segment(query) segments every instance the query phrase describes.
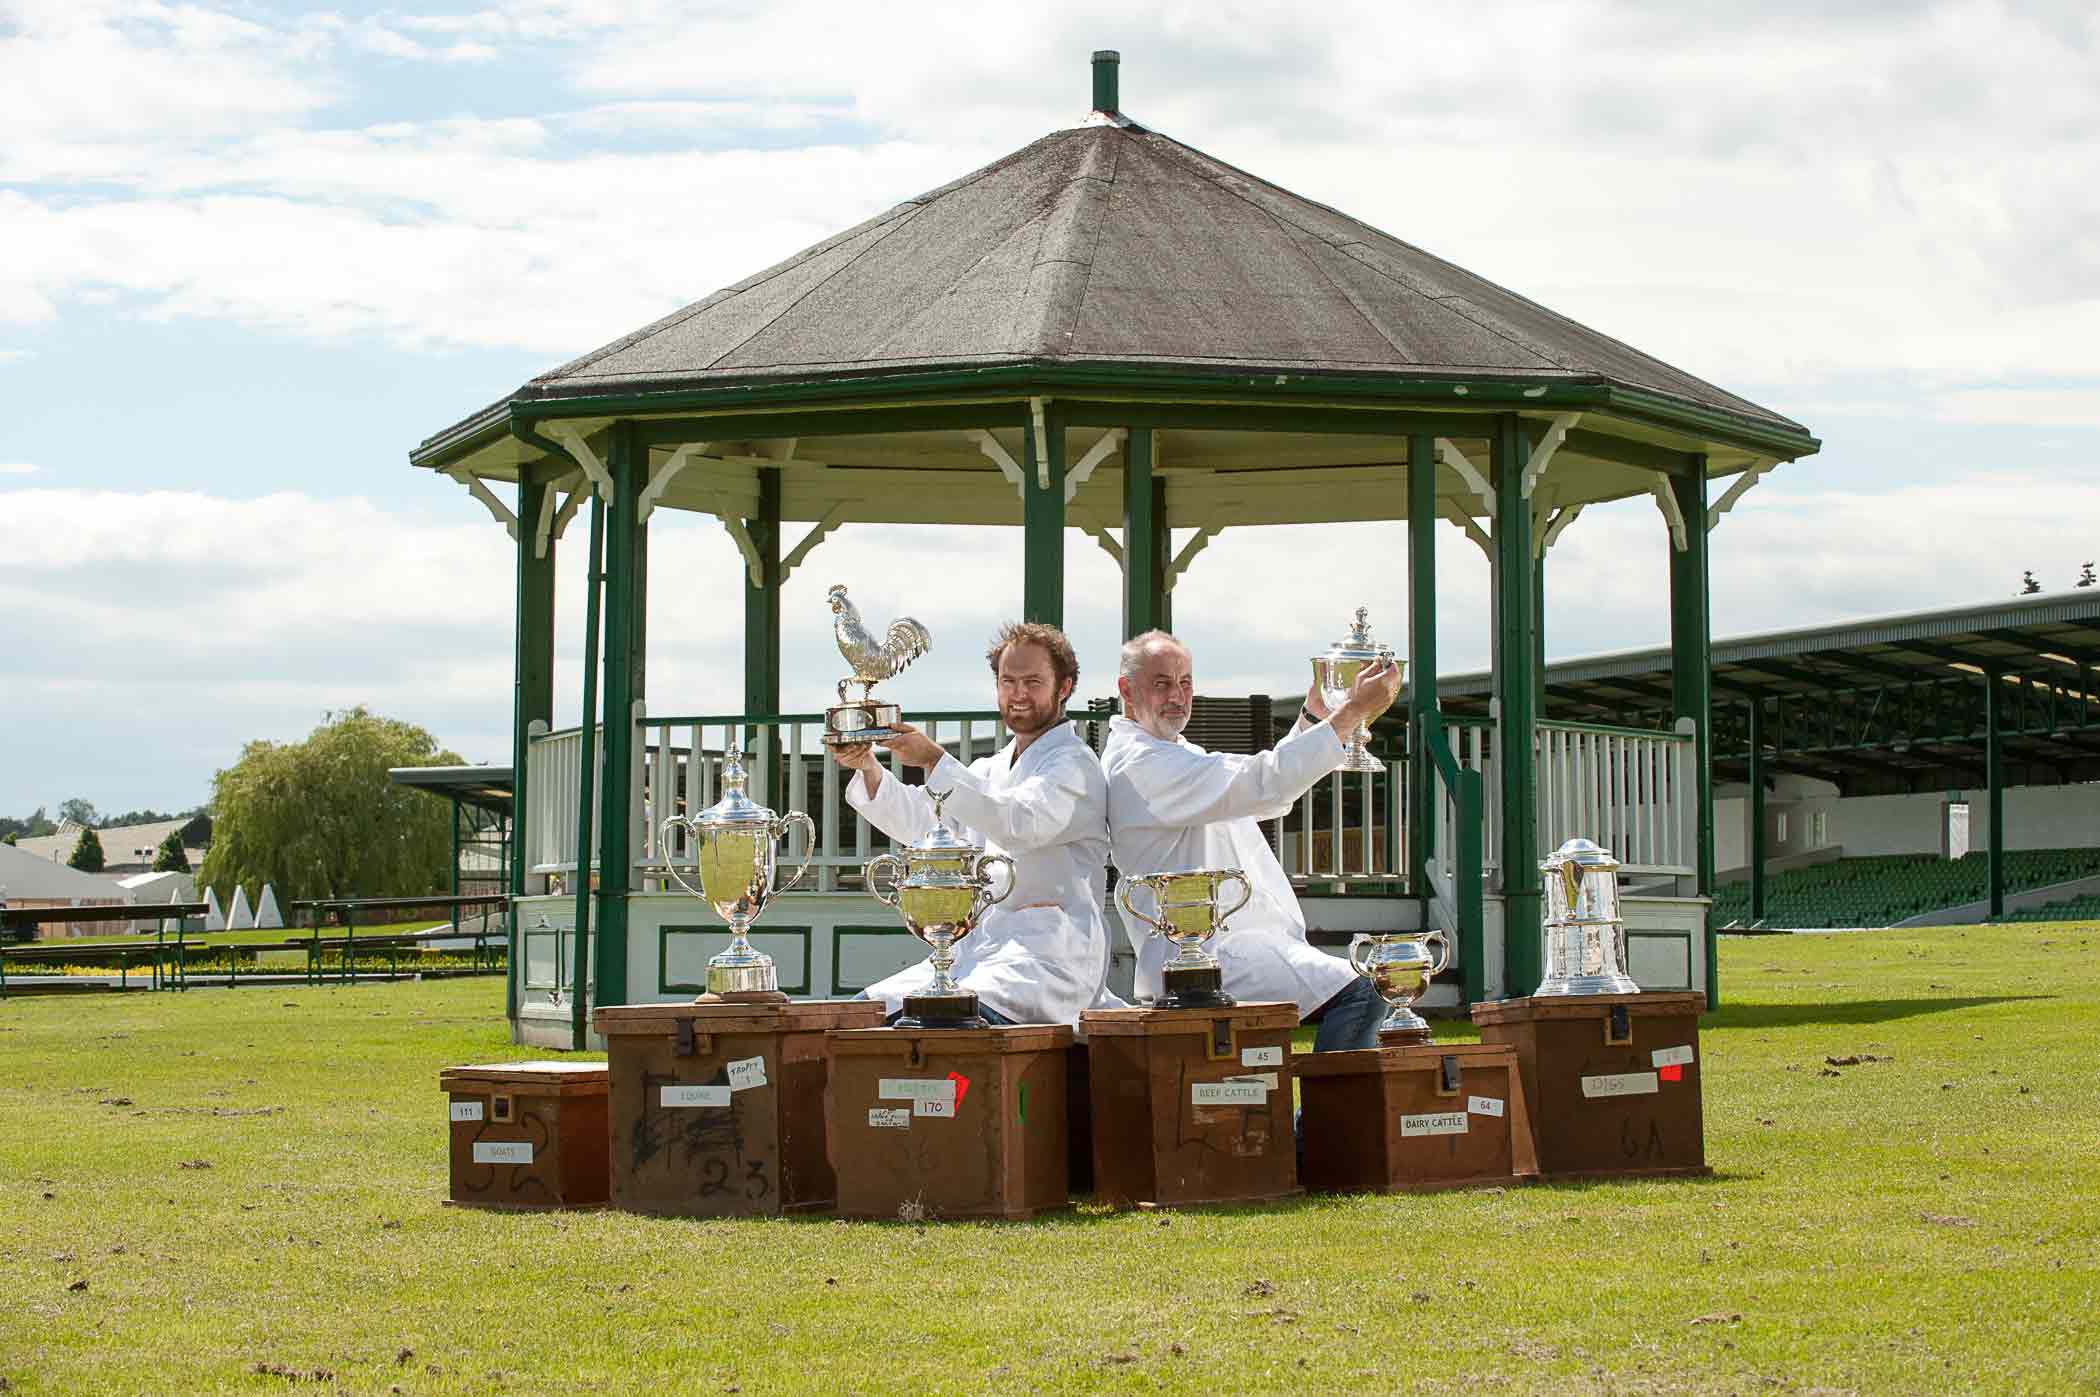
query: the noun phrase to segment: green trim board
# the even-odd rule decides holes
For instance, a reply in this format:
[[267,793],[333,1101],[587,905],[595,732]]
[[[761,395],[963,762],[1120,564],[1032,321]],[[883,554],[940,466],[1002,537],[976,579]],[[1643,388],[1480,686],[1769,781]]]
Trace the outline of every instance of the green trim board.
[[[831,995],[835,997],[855,995],[865,991],[874,980],[863,983],[850,983],[841,977],[843,938],[849,936],[876,936],[901,938],[924,950],[924,946],[908,931],[897,925],[859,925],[839,924],[831,927],[831,952],[830,963]],[[913,961],[907,961],[903,964],[907,966]]]
[[[718,949],[723,940],[724,928],[720,923],[708,924],[666,924],[658,927],[657,992],[665,994],[706,992],[705,982],[673,981],[670,976],[671,937],[676,936],[692,936],[702,939],[702,944],[709,948],[702,958]],[[769,926],[752,928],[753,943],[763,952],[768,947],[758,944],[765,937],[799,937],[802,944],[802,975],[798,983],[780,983],[779,989],[790,996],[806,996],[811,994],[813,927],[805,926]]]
[[[1693,984],[1692,932],[1685,931],[1658,931],[1629,929],[1624,932],[1628,972],[1644,992],[1663,990],[1691,990],[1698,987]],[[1669,982],[1642,978],[1640,952],[1636,945],[1640,942],[1653,943],[1673,942],[1681,945],[1682,971]],[[1651,957],[1648,964],[1655,964]]]

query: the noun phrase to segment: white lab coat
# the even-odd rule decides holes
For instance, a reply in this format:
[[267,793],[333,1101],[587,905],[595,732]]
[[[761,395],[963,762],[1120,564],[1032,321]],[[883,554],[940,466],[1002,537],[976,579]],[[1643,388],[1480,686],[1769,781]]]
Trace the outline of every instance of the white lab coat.
[[[1110,948],[1102,910],[1108,849],[1106,781],[1097,758],[1069,721],[1041,734],[1015,762],[1012,743],[966,767],[950,754],[928,772],[926,786],[912,787],[886,773],[872,798],[859,772],[847,785],[848,801],[899,844],[916,841],[932,829],[934,816],[927,789],[948,790],[943,812],[963,837],[1014,860],[1014,887],[955,948],[954,977],[986,1006],[1018,1023],[1076,1024],[1081,1010],[1122,1003],[1104,990]],[[867,993],[895,1014],[906,997],[932,982],[932,967],[923,961],[870,986]]]
[[[1290,734],[1272,750],[1254,755],[1211,753],[1183,739],[1163,741],[1121,716],[1114,718],[1102,759],[1108,782],[1113,859],[1121,875],[1213,868],[1238,868],[1250,879],[1250,900],[1207,945],[1222,966],[1224,991],[1242,1001],[1292,1001],[1303,1018],[1321,1007],[1355,976],[1347,961],[1308,945],[1304,918],[1291,884],[1256,823],[1288,814],[1296,799],[1339,764],[1345,748],[1328,722]],[[1162,969],[1173,948],[1166,939],[1126,917],[1126,931],[1137,957],[1135,991],[1141,999],[1162,993]],[[1151,911],[1146,891],[1134,889],[1131,900],[1142,911]]]

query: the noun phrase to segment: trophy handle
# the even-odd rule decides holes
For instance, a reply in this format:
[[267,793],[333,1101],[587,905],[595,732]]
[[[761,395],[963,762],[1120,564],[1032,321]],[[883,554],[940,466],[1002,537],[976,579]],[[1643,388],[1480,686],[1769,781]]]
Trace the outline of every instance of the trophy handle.
[[670,876],[688,893],[704,902],[708,901],[704,892],[686,881],[672,860],[670,833],[675,828],[683,828],[696,845],[704,842],[703,836],[692,824],[689,818],[674,815],[665,820],[661,828],[661,841],[666,869]]
[[1251,882],[1241,871],[1230,871],[1218,880],[1221,886],[1228,879],[1238,883],[1240,887],[1240,898],[1230,908],[1217,915],[1215,930],[1222,931],[1229,918],[1245,907],[1250,900],[1252,891]]
[[1128,896],[1129,889],[1139,883],[1139,879],[1127,876],[1119,879],[1116,896],[1118,904],[1125,916],[1129,917],[1145,925],[1158,933],[1165,934],[1166,928],[1162,923],[1139,912],[1132,905]]
[[1443,972],[1450,963],[1451,949],[1449,940],[1441,930],[1432,930],[1421,938],[1425,945],[1435,943],[1439,955],[1429,972],[1432,977]]
[[806,812],[792,812],[776,821],[774,835],[776,839],[798,824],[803,828],[807,852],[802,862],[784,883],[778,883],[773,891],[775,895],[792,890],[800,881],[813,861],[817,847],[814,821]]
[[987,897],[980,893],[979,902],[980,910],[994,906],[1004,901],[1013,891],[1015,884],[1015,867],[1011,858],[1000,854],[982,854],[976,860],[974,870],[977,877],[983,879],[988,866],[994,864],[1003,865],[1006,874],[1005,887],[997,897]]
[[1358,933],[1351,941],[1347,954],[1347,959],[1357,974],[1366,978],[1372,978],[1372,973],[1366,964],[1362,954],[1378,945],[1378,937],[1369,933]]
[[[885,853],[877,856],[864,865],[863,874],[864,882],[870,894],[883,904],[894,909],[899,909],[899,897],[897,888],[905,873],[903,860],[893,853]],[[878,875],[886,870],[892,876],[887,894]]]

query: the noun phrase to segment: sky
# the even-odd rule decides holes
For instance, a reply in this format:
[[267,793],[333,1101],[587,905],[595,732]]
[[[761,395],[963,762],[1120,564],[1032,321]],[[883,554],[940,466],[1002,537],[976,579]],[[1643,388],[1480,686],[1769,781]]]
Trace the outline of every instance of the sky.
[[[1771,472],[1713,532],[1715,636],[2007,597],[2028,568],[2054,592],[2100,549],[2100,9],[2086,3],[1719,4],[1713,0],[1276,4],[726,4],[564,0],[475,9],[0,1],[0,814],[85,796],[105,810],[190,807],[250,739],[294,740],[353,703],[421,724],[469,761],[508,761],[513,553],[503,530],[456,484],[408,466],[408,449],[544,370],[1084,116],[1093,48],[1120,49],[1123,106],[1136,120],[1393,233],[1809,426],[1823,452]],[[1405,638],[1405,544],[1400,525],[1228,530],[1195,560],[1174,594],[1201,691],[1290,693],[1360,602],[1395,645]],[[936,651],[894,686],[911,705],[985,703],[984,634],[1020,606],[1019,532],[846,527],[823,545],[784,593],[785,702],[818,708],[839,671],[822,590],[848,580],[876,621],[908,609],[933,631]],[[651,519],[650,711],[730,712],[742,691],[738,554],[717,520],[665,511]],[[1666,641],[1667,535],[1652,502],[1589,510],[1549,555],[1546,648],[1551,659]],[[1487,565],[1454,529],[1439,543],[1440,648],[1448,672],[1487,665]],[[1114,564],[1074,532],[1066,588],[1085,694],[1107,693],[1116,635]],[[580,548],[562,555],[557,721],[579,712]]]

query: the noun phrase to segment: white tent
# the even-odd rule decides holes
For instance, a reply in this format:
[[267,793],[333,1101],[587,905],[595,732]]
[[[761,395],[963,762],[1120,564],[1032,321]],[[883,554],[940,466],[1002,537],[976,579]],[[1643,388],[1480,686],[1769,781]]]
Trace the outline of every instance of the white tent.
[[207,909],[204,929],[207,933],[227,930],[227,920],[223,912],[215,889],[207,889],[206,896]]
[[[168,904],[194,902],[196,895],[191,874],[173,871],[137,874],[118,880],[118,886],[125,890],[128,897],[144,909]],[[153,931],[158,924],[157,917],[146,916],[131,924],[134,931]]]
[[115,880],[86,873],[4,844],[0,844],[0,885],[6,886],[9,899],[16,904],[48,904],[63,905],[124,902],[130,899]]
[[245,885],[237,883],[232,905],[227,914],[226,921],[228,930],[244,930],[253,929],[255,925],[255,918],[245,891]]
[[255,915],[254,924],[259,929],[279,929],[286,925],[272,884],[265,882]]

